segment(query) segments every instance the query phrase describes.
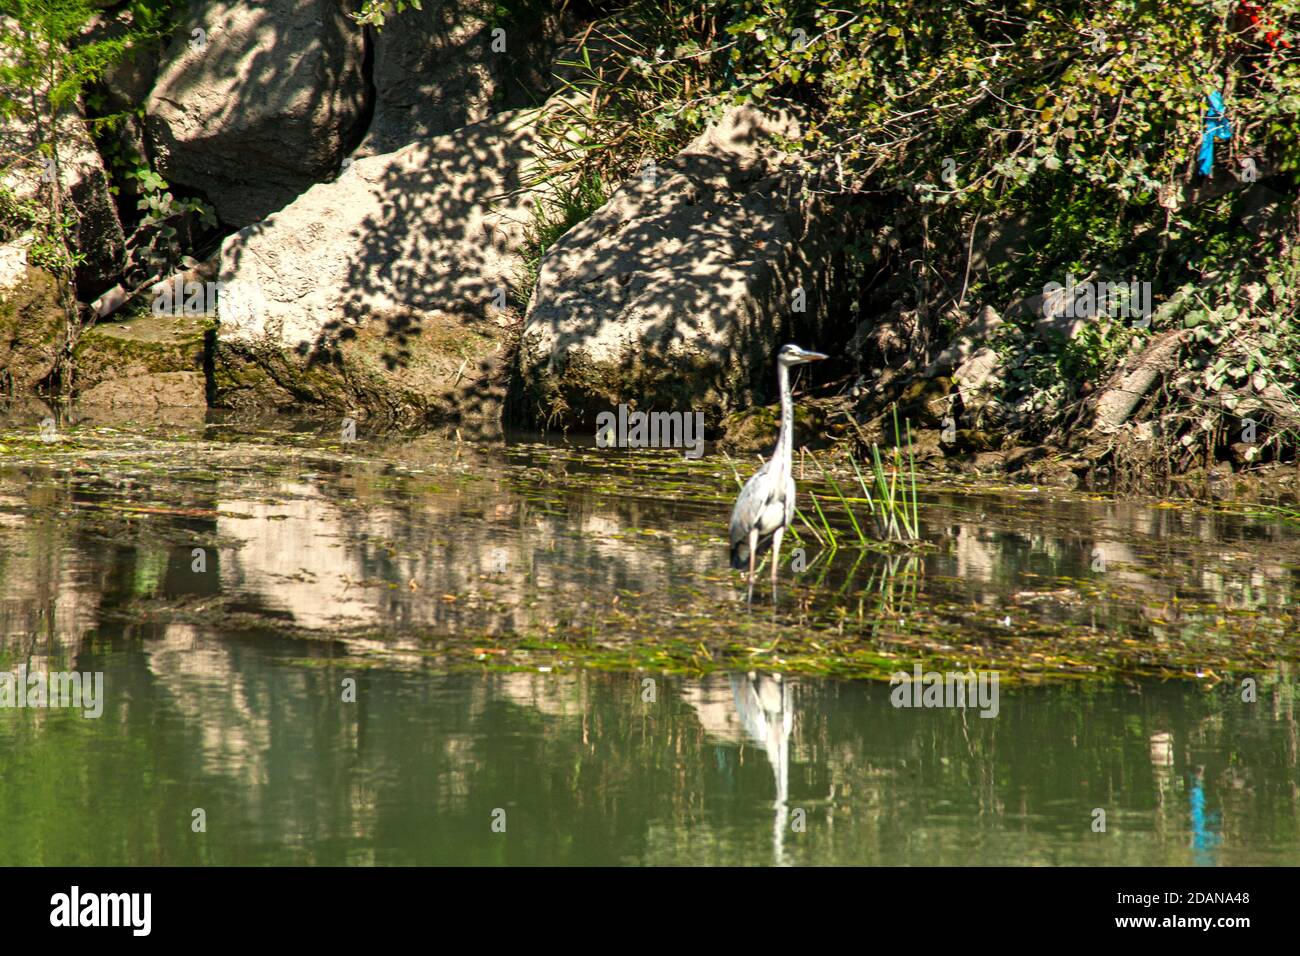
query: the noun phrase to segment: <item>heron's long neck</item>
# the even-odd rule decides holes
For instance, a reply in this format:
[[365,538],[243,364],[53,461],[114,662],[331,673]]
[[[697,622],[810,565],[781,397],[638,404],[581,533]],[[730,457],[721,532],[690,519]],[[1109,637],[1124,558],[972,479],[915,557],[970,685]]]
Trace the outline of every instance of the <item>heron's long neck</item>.
[[778,364],[778,377],[780,394],[781,414],[777,445],[774,455],[779,461],[789,461],[791,457],[793,430],[793,409],[788,368],[783,364]]

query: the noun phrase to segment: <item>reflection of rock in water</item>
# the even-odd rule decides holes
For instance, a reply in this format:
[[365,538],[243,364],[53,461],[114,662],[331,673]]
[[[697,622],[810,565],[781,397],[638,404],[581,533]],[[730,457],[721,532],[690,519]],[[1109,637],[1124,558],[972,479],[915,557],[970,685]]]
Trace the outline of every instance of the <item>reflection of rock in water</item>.
[[773,834],[774,862],[778,865],[784,864],[784,838],[788,817],[789,746],[793,725],[793,709],[789,685],[780,674],[762,674],[750,671],[746,674],[731,674],[730,678],[737,714],[746,733],[763,747],[772,766],[776,784],[775,816]]
[[227,775],[248,788],[267,784],[269,776],[267,757],[272,736],[266,703],[240,672],[230,643],[185,624],[169,624],[161,638],[148,641],[144,647],[149,669],[169,696],[173,706],[201,736],[199,764],[204,771]]
[[0,493],[0,607],[0,647],[15,667],[26,659],[50,657],[64,667],[74,667],[82,638],[97,625],[100,597],[95,562],[70,545],[62,527],[24,517],[27,508],[67,507],[64,497],[37,484],[16,495]]

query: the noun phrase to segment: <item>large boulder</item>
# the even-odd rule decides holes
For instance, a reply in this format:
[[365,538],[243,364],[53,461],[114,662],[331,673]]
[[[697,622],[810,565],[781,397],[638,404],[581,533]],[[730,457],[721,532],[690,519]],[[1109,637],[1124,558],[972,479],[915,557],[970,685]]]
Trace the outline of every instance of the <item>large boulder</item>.
[[336,0],[270,0],[256,5],[215,0],[195,0],[167,44],[158,78],[146,104],[146,127],[158,170],[168,181],[203,194],[224,222],[244,227],[285,206],[308,187],[332,174],[356,140],[366,111],[365,36]]
[[521,353],[523,414],[528,418],[570,424],[594,422],[594,414],[635,397],[647,408],[703,411],[714,424],[729,411],[771,397],[775,388],[773,352],[785,339],[816,347],[823,324],[833,310],[837,265],[832,237],[848,220],[801,198],[803,177],[778,144],[800,133],[795,116],[743,107],[732,110],[668,164],[634,177],[591,217],[565,234],[544,257],[528,310]]
[[355,160],[336,181],[316,185],[279,213],[226,239],[220,253],[221,299],[214,371],[217,403],[233,407],[304,406],[381,415],[398,420],[488,418],[499,415],[499,363],[505,355],[504,317],[494,309],[515,277],[524,223],[530,219],[532,197],[521,186],[525,165],[534,160],[534,134],[520,113],[507,113],[389,154]]
[[498,110],[535,105],[553,82],[544,66],[554,60],[561,18],[554,13],[522,4],[517,15],[491,0],[427,0],[419,10],[408,8],[372,34],[374,109],[369,128],[354,157],[388,153],[421,139],[445,134],[483,120]]

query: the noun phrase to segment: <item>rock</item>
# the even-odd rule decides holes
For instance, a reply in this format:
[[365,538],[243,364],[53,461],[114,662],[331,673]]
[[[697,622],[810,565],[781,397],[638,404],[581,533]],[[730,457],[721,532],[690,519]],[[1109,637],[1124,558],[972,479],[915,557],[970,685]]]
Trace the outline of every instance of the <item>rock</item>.
[[364,34],[347,16],[343,6],[329,0],[273,0],[255,5],[213,0],[197,0],[184,16],[165,49],[159,75],[146,103],[146,128],[158,170],[169,182],[203,194],[224,222],[244,227],[285,206],[312,184],[334,174],[343,156],[355,141],[365,114]]
[[945,375],[929,379],[920,379],[912,382],[904,389],[898,400],[900,428],[903,420],[911,421],[914,428],[918,426],[934,428],[941,425],[950,412],[953,380]]
[[10,274],[0,286],[0,394],[8,396],[30,395],[46,384],[56,367],[65,331],[65,315],[59,304],[55,278],[41,270],[24,267],[20,278]]
[[27,279],[27,255],[33,240],[29,232],[8,243],[0,243],[0,299],[3,299],[4,294]]
[[79,407],[144,408],[206,407],[204,375],[200,372],[163,372],[132,376],[105,381],[79,394]]
[[838,304],[831,300],[839,266],[831,251],[833,233],[848,228],[847,216],[804,205],[798,199],[799,179],[774,141],[799,134],[799,123],[789,113],[764,113],[744,107],[732,110],[651,177],[634,177],[591,217],[565,234],[544,257],[525,321],[522,368],[529,416],[574,424],[635,395],[648,408],[702,410],[712,422],[741,405],[769,400],[776,388],[772,354],[788,339],[815,348],[821,327]]
[[226,239],[221,249],[219,279],[232,304],[220,306],[214,369],[216,402],[233,407],[308,406],[343,412],[359,411],[401,420],[471,416],[492,417],[502,396],[497,384],[505,334],[490,305],[508,289],[520,264],[518,253],[534,197],[520,188],[524,166],[534,158],[534,134],[519,113],[504,113],[484,122],[383,155],[356,160],[338,180],[314,186],[279,213]]
[[927,375],[949,374],[965,363],[975,350],[987,345],[996,331],[1003,323],[1003,319],[992,306],[985,305],[960,331],[952,343],[938,355],[926,370]]
[[913,430],[912,435],[911,458],[917,462],[935,462],[944,458],[944,450],[941,431],[937,429],[922,429]]
[[1050,343],[1064,339],[1069,340],[1077,336],[1087,320],[1082,318],[1070,317],[1064,314],[1064,298],[1059,294],[1048,298],[1040,293],[1036,294],[1011,302],[1005,311],[1008,318],[1031,319],[1034,324],[1034,332],[1036,336]]
[[970,462],[970,470],[976,473],[987,474],[999,473],[1005,470],[1005,453],[999,451],[985,450],[986,444],[978,435],[972,438],[963,437],[959,447],[966,449],[977,449]]
[[445,134],[488,118],[496,110],[528,106],[543,99],[552,80],[542,66],[553,61],[560,19],[550,11],[528,10],[513,19],[502,19],[503,7],[490,0],[468,0],[458,3],[426,1],[420,10],[409,8],[372,35],[374,111],[366,136],[352,158],[389,153],[416,141]]
[[203,316],[155,316],[146,314],[123,322],[97,324],[81,336],[76,349],[76,388],[79,404],[89,406],[193,407],[207,405],[205,365],[211,320]]
[[[772,452],[779,427],[779,406],[755,406],[728,415],[722,422],[723,434],[717,446],[730,454],[743,455],[761,454],[764,458]],[[795,405],[794,445],[796,457],[801,446],[815,449],[825,446],[824,436],[827,426],[827,409],[818,404],[803,402]]]
[[1035,296],[1040,300],[1041,317],[1034,322],[1034,331],[1037,337],[1049,343],[1072,340],[1078,336],[1088,321],[1087,318],[1071,316],[1066,313],[1062,297],[1044,298]]
[[953,378],[965,410],[974,410],[987,403],[989,397],[999,381],[1001,369],[1001,358],[995,350],[989,347],[983,347],[962,362],[954,373]]

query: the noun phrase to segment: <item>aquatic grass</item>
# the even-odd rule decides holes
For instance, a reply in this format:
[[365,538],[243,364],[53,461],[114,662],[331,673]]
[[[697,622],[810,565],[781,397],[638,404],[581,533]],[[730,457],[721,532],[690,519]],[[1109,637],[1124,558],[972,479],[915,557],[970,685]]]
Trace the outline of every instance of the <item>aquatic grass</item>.
[[[876,539],[907,544],[920,541],[919,509],[914,452],[909,422],[905,422],[902,434],[906,435],[906,452],[897,442],[888,456],[882,456],[878,444],[872,442],[869,479],[853,453],[849,453],[847,457],[862,493],[860,498],[846,495],[836,480],[815,455],[810,455],[843,508],[861,546],[871,542],[863,528],[864,524],[873,529]],[[839,540],[817,503],[816,495],[812,495],[832,545],[838,546]],[[860,521],[855,507],[856,503],[866,503],[868,515]],[[894,415],[894,436],[900,435],[896,408]]]
[[[796,517],[802,522],[817,541],[819,545],[826,546],[828,543],[808,520],[800,509],[796,505],[795,512]],[[832,539],[829,544],[833,551],[836,545]],[[792,534],[796,534],[796,540],[798,540],[797,535],[791,528]]]
[[[814,456],[814,461],[818,466],[824,478],[838,497],[851,523],[859,543],[864,545],[868,543],[868,539],[856,517],[851,501],[844,494],[838,483],[830,473],[820,463]],[[868,505],[872,506],[869,498]]]
[[1248,504],[1239,513],[1246,517],[1267,519],[1290,522],[1300,522],[1300,509],[1290,506],[1259,502]]
[[830,525],[816,497],[815,493],[810,492],[810,496],[813,502],[815,508],[832,547],[836,547],[836,535],[833,528]]

